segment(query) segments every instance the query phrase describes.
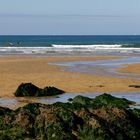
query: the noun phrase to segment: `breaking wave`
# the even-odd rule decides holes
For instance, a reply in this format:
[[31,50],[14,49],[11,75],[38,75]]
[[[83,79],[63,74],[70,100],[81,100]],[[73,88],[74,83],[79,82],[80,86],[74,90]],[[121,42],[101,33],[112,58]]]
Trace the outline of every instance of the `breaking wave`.
[[72,52],[90,52],[88,53],[97,52],[123,52],[129,53],[134,52],[132,53],[140,52],[140,47],[136,47],[132,45],[133,46],[127,45],[122,45],[118,44],[110,45],[105,44],[98,45],[100,44],[94,45],[96,44],[92,45],[59,45],[53,44],[49,46],[41,46],[29,47],[25,46],[23,47],[17,46],[19,47],[14,46],[4,47],[0,47],[0,54],[42,54],[59,52],[63,53]]

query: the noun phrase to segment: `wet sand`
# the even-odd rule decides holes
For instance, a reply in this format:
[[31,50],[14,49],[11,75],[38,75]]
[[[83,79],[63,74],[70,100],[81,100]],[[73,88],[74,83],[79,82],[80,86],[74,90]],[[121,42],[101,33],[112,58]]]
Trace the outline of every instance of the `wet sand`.
[[129,65],[125,65],[125,67],[120,69],[119,68],[119,72],[125,73],[134,74],[132,73],[140,75],[140,64],[131,64]]
[[115,57],[111,56],[81,57],[83,56],[73,57],[70,56],[66,57],[44,57],[22,56],[10,56],[8,57],[1,57],[0,60],[0,97],[14,97],[13,93],[16,89],[19,84],[22,83],[27,82],[31,82],[36,85],[43,88],[43,87],[48,86],[54,86],[58,88],[62,89],[69,93],[79,93],[112,92],[123,92],[140,91],[140,89],[130,88],[129,85],[135,84],[140,85],[140,80],[136,80],[129,78],[118,78],[114,77],[102,76],[91,74],[64,71],[65,67],[63,67],[52,65],[47,64],[50,63],[54,62],[73,61],[92,61],[110,59],[114,59],[119,57],[113,56]]
[[67,66],[66,69],[67,71],[74,72],[86,73],[95,75],[104,76],[115,77],[120,78],[135,79],[140,80],[140,75],[139,75],[135,73],[131,73],[123,72],[119,71],[119,69],[124,68],[127,63],[127,65],[132,64],[136,64],[140,63],[140,57],[132,56],[125,56],[120,58],[112,60],[106,60],[88,61],[82,61],[66,62],[62,62],[52,63],[52,65]]

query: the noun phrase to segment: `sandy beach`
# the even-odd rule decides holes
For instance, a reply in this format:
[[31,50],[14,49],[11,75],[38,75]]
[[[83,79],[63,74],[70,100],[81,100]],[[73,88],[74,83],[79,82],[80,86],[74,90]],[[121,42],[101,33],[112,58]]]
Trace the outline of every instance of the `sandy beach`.
[[140,74],[140,64],[130,64],[132,65],[127,65],[123,68],[119,70],[119,72],[128,73],[132,74],[130,73]]
[[[125,78],[116,78],[112,77],[95,75],[91,74],[84,74],[75,72],[71,72],[65,71],[65,67],[57,66],[48,64],[48,63],[53,62],[74,61],[94,61],[98,60],[115,59],[118,57],[114,56],[108,56],[84,57],[80,56],[76,57],[77,56],[69,57],[71,56],[65,57],[43,57],[23,56],[10,56],[6,57],[1,57],[0,60],[0,97],[14,97],[13,93],[16,89],[20,83],[31,82],[36,85],[43,88],[43,87],[48,86],[54,86],[58,88],[62,89],[69,93],[78,93],[99,92],[119,92],[136,91],[140,91],[140,89],[131,88],[128,86],[133,84],[137,85],[140,85],[140,80],[129,79]],[[122,69],[123,72],[128,72],[132,70],[132,72],[137,73],[137,70],[140,69],[140,65],[138,63],[137,65],[129,66]]]

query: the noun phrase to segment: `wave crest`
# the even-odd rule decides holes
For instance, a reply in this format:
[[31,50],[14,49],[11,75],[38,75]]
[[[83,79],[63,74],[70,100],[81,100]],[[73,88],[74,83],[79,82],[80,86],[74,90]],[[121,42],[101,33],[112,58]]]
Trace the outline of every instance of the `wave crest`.
[[102,48],[119,48],[123,46],[121,45],[116,44],[112,45],[101,45],[103,44],[99,45],[101,44],[97,45],[59,45],[53,44],[52,47],[57,48],[74,48],[72,49],[77,48],[82,48],[80,49],[85,48],[91,48],[89,49],[93,48],[91,49]]

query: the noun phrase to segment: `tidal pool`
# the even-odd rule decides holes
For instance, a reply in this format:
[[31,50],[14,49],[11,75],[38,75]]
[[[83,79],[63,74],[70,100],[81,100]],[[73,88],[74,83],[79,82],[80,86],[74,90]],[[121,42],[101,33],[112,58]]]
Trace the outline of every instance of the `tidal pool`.
[[65,66],[65,69],[66,71],[75,72],[85,73],[98,75],[103,76],[110,76],[114,77],[125,78],[140,79],[140,74],[137,74],[123,73],[116,71],[120,68],[122,68],[129,64],[133,64],[140,63],[140,57],[129,56],[125,56],[123,57],[118,59],[112,60],[105,60],[89,61],[81,61],[65,62],[50,63],[48,64],[54,65]]
[[[91,98],[95,98],[97,96],[101,94],[104,94],[102,93],[65,93],[65,94],[49,97],[24,97],[8,98],[0,98],[0,106],[8,107],[12,107],[14,108],[22,103],[27,103],[34,102],[46,104],[52,104],[58,102],[68,102],[69,97],[70,98],[73,98],[78,95],[80,95]],[[127,92],[119,93],[111,92],[109,93],[108,91],[108,94],[110,94],[116,97],[123,98],[125,98],[132,101],[136,102],[136,105],[132,106],[135,108],[139,108],[140,110],[140,93],[136,92]]]

